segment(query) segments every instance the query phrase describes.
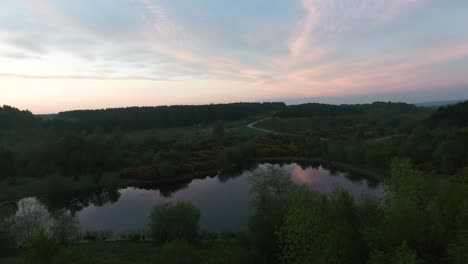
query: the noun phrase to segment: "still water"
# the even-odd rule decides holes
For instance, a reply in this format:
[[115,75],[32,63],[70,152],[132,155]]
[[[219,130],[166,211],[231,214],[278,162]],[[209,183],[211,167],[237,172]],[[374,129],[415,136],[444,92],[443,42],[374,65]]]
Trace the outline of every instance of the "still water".
[[[378,184],[349,173],[333,170],[322,166],[302,165],[294,163],[280,165],[262,164],[257,168],[232,177],[224,177],[218,176],[194,180],[181,186],[170,188],[149,188],[145,189],[131,187],[118,190],[108,190],[103,192],[90,194],[86,197],[71,197],[67,202],[62,204],[57,201],[48,201],[47,208],[67,208],[76,214],[83,231],[111,230],[115,234],[131,231],[140,231],[146,228],[151,210],[155,205],[175,201],[186,201],[191,203],[199,209],[201,213],[200,226],[203,231],[215,232],[226,231],[237,231],[246,227],[251,213],[249,206],[250,194],[249,176],[254,172],[267,166],[275,166],[289,174],[295,183],[308,186],[312,190],[322,193],[329,193],[338,188],[345,189],[357,199],[365,195],[373,196],[378,198],[383,196],[383,187]],[[49,204],[56,202],[53,206]]]

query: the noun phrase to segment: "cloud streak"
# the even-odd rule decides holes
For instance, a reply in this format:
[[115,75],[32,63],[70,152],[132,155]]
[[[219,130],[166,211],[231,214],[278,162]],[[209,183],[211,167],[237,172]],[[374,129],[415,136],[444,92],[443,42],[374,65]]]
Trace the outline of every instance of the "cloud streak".
[[[286,98],[310,96],[339,96],[421,89],[468,84],[468,78],[461,69],[468,66],[468,36],[468,30],[460,26],[467,18],[456,12],[445,15],[435,11],[442,4],[433,0],[304,0],[267,2],[258,0],[238,0],[235,5],[229,2],[205,1],[195,3],[186,1],[136,0],[110,2],[106,0],[85,0],[78,2],[51,0],[7,0],[0,10],[0,80],[8,80],[9,85],[24,78],[30,86],[35,82],[42,87],[67,81],[67,85],[75,81],[74,89],[80,89],[80,83],[138,83],[145,83],[145,89],[161,89],[159,96],[173,102],[173,95],[158,85],[170,83],[188,95],[210,94],[199,85],[209,86],[217,101],[223,94],[227,98],[246,93],[257,98]],[[462,0],[443,4],[448,11],[468,7]],[[428,17],[440,16],[429,21]]]

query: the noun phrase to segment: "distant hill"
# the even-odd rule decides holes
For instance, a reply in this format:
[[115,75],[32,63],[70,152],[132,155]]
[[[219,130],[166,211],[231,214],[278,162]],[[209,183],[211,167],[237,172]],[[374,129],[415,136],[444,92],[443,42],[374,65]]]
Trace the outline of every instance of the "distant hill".
[[417,103],[414,105],[421,107],[437,107],[453,105],[462,102],[466,100],[447,100],[445,101],[441,101],[425,102]]
[[254,115],[261,113],[266,113],[274,111],[278,111],[286,107],[284,103],[234,103],[230,104],[190,105],[159,106],[157,107],[139,107],[119,108],[95,110],[83,110],[62,112],[57,115],[57,120],[66,120],[73,121],[78,128],[91,129],[98,127],[108,130],[119,128],[124,130],[143,129],[183,126],[188,126],[203,123],[207,123],[215,121],[236,121]]
[[306,117],[329,116],[343,116],[362,115],[371,112],[377,112],[381,113],[386,112],[405,113],[423,111],[418,107],[411,104],[402,103],[380,102],[376,102],[369,104],[359,104],[349,105],[345,104],[341,105],[336,105],[313,103],[289,106],[283,110],[278,112],[275,116],[282,117]]
[[460,127],[468,127],[468,101],[449,106],[445,106],[441,107],[426,120],[427,124],[432,127],[436,127],[440,125],[444,125]]
[[6,106],[0,107],[0,130],[19,129],[27,129],[35,127],[40,126],[42,120],[28,111],[23,111],[13,107],[4,105]]

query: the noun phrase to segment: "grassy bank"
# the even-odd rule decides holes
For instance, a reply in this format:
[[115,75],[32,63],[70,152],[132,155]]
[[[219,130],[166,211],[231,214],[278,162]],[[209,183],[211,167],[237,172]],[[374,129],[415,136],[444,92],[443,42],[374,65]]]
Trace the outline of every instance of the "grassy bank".
[[[56,263],[65,264],[131,264],[142,264],[157,263],[161,258],[161,247],[157,244],[149,242],[132,242],[128,241],[122,242],[94,242],[77,244],[69,247],[62,248],[58,255]],[[17,252],[8,256],[0,257],[0,263],[5,264],[21,264],[22,262],[21,252]],[[202,247],[195,247],[196,254],[201,258],[209,253],[209,249]]]

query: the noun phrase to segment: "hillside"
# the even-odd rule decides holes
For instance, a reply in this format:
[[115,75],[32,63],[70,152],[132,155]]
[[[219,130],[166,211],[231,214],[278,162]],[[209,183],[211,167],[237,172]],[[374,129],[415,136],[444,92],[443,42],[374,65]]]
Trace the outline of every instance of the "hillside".
[[464,127],[468,126],[468,101],[463,102],[454,105],[442,107],[440,108],[425,121],[431,127],[436,127],[442,125],[453,127]]

